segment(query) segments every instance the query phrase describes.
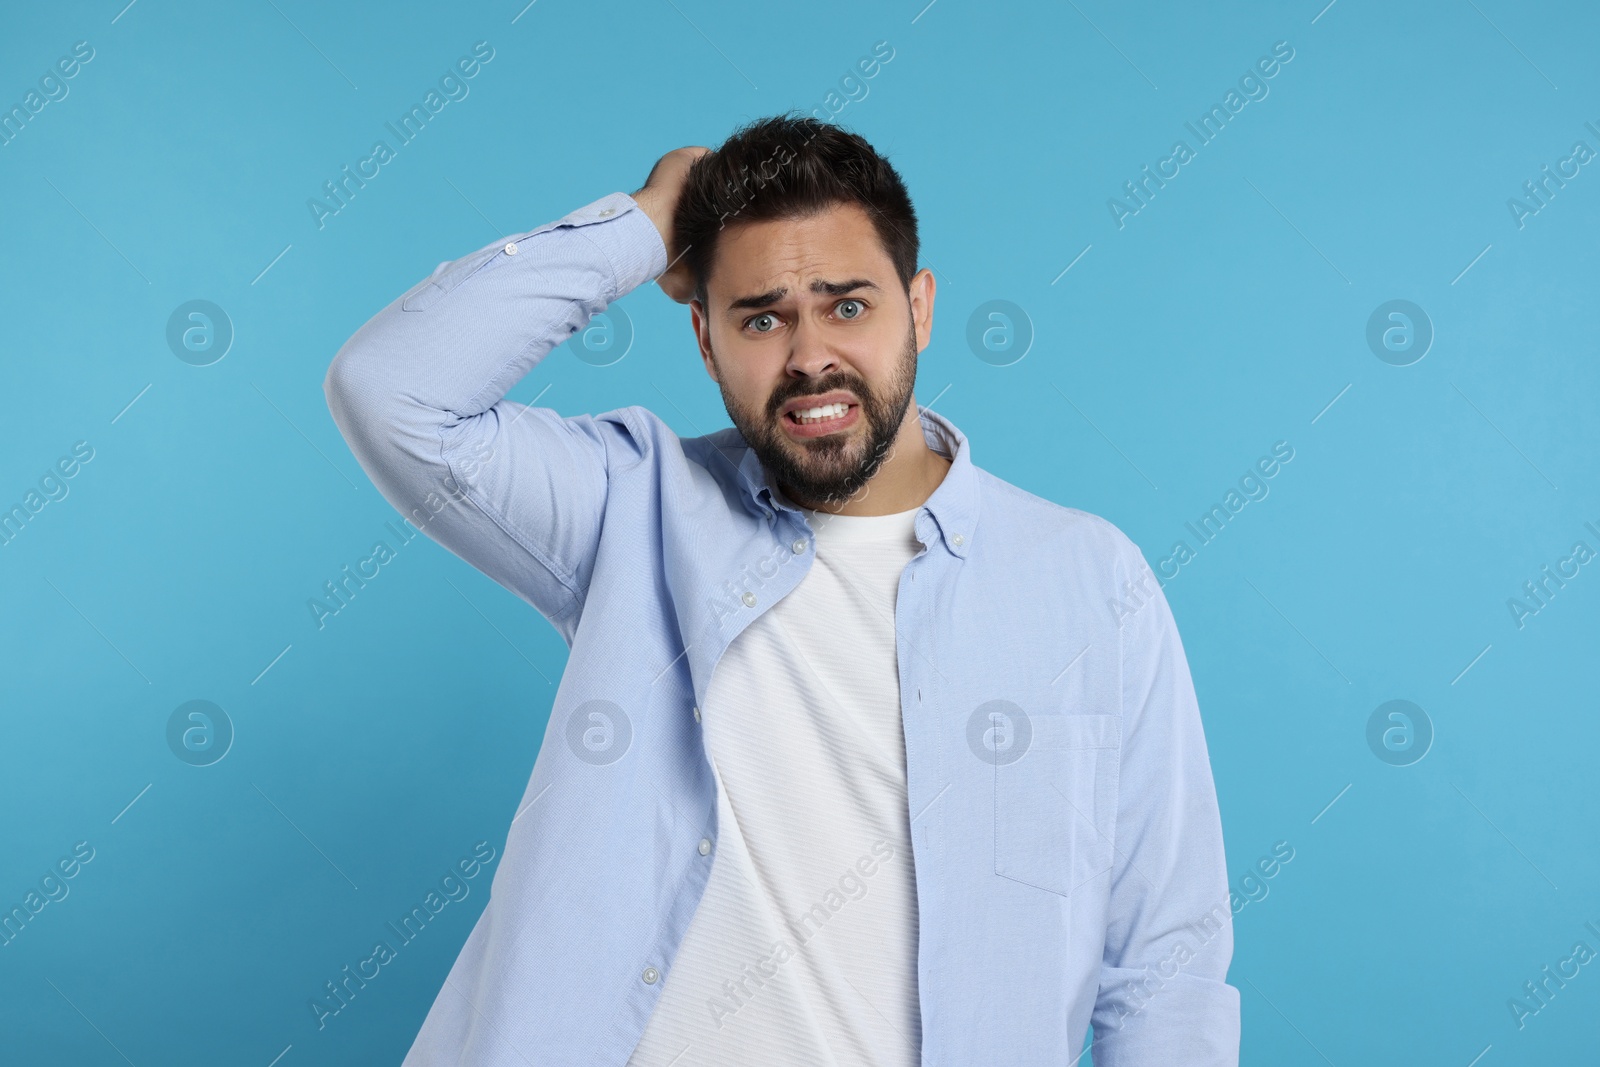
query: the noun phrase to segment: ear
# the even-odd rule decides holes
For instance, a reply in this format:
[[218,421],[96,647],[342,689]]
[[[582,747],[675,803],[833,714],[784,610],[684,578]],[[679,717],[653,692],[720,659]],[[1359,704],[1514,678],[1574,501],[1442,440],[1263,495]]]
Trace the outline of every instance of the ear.
[[711,352],[710,325],[702,303],[697,299],[692,299],[689,303],[691,314],[691,322],[706,371],[712,379],[720,384]]
[[911,280],[908,294],[916,335],[917,348],[919,353],[927,347],[931,339],[936,282],[934,276],[930,270],[923,268],[916,273]]

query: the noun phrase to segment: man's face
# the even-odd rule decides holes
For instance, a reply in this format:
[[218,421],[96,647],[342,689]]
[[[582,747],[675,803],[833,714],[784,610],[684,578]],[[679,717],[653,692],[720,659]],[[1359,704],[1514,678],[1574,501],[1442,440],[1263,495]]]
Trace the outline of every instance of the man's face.
[[[807,218],[736,223],[721,234],[707,286],[707,305],[691,302],[692,317],[707,371],[718,382],[731,420],[791,499],[807,507],[849,499],[876,474],[908,421],[918,355],[930,337],[934,283],[929,270],[918,271],[907,294],[864,208],[844,203]],[[805,426],[788,412],[797,400],[802,413],[835,398],[848,406],[842,416]]]

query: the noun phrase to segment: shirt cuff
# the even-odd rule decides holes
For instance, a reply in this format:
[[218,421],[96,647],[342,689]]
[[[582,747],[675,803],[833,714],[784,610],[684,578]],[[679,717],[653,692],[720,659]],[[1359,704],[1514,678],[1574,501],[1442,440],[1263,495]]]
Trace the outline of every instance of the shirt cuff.
[[555,224],[575,226],[603,252],[612,268],[615,284],[608,303],[660,275],[668,266],[665,245],[654,223],[632,197],[616,191],[570,213]]

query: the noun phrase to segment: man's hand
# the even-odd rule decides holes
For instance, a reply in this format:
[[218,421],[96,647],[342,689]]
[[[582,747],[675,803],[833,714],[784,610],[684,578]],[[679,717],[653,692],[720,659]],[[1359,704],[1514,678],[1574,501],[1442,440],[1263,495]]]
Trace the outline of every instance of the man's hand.
[[650,171],[645,186],[631,196],[654,224],[661,235],[667,252],[668,267],[656,280],[663,291],[676,302],[688,303],[693,295],[693,281],[682,258],[683,249],[677,243],[673,225],[673,216],[691,164],[711,150],[702,146],[689,146],[676,149],[661,157]]

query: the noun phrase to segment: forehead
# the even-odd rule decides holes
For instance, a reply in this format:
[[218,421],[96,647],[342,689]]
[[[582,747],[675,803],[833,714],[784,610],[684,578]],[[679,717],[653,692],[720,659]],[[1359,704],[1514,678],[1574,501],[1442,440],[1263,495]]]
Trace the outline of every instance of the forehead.
[[784,285],[804,290],[812,277],[835,281],[848,277],[871,279],[887,290],[895,269],[866,210],[855,203],[835,205],[804,218],[765,220],[731,224],[720,237],[707,287],[709,300],[715,307],[737,298]]

